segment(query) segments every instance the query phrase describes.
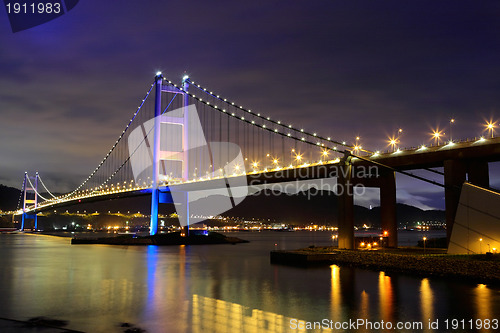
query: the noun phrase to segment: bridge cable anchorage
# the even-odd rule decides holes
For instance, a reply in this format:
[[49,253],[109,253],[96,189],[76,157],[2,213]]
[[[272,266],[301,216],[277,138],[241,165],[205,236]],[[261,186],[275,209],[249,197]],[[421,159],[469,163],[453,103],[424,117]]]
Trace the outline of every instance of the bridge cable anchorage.
[[146,101],[154,87],[154,82],[150,88],[147,92],[144,98],[138,108],[135,112],[127,125],[124,130],[120,135],[108,153],[100,163],[97,168],[93,171],[87,179],[74,190],[61,198],[64,199],[73,196],[79,190],[93,177],[111,155],[111,154],[130,127],[132,123],[136,118]]
[[451,186],[439,183],[435,181],[413,174],[409,172],[397,169],[392,167],[372,160],[356,155],[352,155],[352,156],[364,161],[368,162],[373,164],[405,175],[425,182],[441,187],[446,188],[457,188],[457,186]]
[[[294,128],[289,125],[288,126],[284,124],[280,121],[276,121],[268,117],[263,116],[258,113],[257,114],[248,109],[241,106],[237,106],[237,104],[219,96],[214,94],[207,89],[196,83],[188,78],[187,77],[187,81],[204,93],[205,93],[222,102],[228,105],[239,109],[250,114],[255,117],[267,122],[269,122],[279,127],[299,133],[303,135],[314,137],[323,141],[329,142],[338,145],[353,149],[357,147],[348,144],[325,137],[317,135],[316,133],[312,133]],[[193,94],[185,91],[181,87],[179,89],[193,98],[213,108],[220,112],[223,112],[218,108],[214,107]],[[364,149],[357,149],[372,155],[375,152]],[[243,119],[236,118],[250,124],[262,128],[257,125]],[[276,132],[278,134],[285,136],[290,137],[284,133]],[[292,138],[297,140],[304,141],[297,137],[291,137]],[[173,82],[165,79],[168,83],[172,84]],[[273,131],[272,128],[268,128],[269,131]]]
[[57,197],[50,192],[42,180],[39,174],[38,178],[40,182],[45,190],[52,198],[57,199]]

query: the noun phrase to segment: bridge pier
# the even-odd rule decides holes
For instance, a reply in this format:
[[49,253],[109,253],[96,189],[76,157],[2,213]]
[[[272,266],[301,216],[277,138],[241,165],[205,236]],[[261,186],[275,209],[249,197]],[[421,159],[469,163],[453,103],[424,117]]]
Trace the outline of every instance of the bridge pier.
[[488,162],[484,160],[479,160],[475,159],[473,160],[469,160],[467,165],[468,181],[473,184],[478,186],[488,188],[489,186],[489,171]]
[[389,170],[381,170],[380,189],[381,224],[382,231],[384,235],[387,235],[388,239],[388,247],[396,248],[398,245],[397,229],[396,206],[396,188],[395,171]]
[[448,243],[451,237],[452,230],[460,197],[461,187],[466,179],[466,172],[467,170],[465,161],[455,160],[444,160],[444,172],[445,194],[446,221],[447,233],[447,237]]
[[338,249],[355,249],[354,234],[354,206],[353,195],[352,172],[352,166],[350,163],[350,157],[348,157],[342,166],[339,167],[340,173],[338,179],[337,178],[339,191],[338,200],[338,231],[339,235],[338,240]]
[[489,169],[487,161],[474,159],[475,160],[444,160],[444,167],[445,193],[446,220],[447,234],[448,243],[450,240],[458,206],[460,198],[462,184],[467,180],[471,183],[483,187],[489,187]]

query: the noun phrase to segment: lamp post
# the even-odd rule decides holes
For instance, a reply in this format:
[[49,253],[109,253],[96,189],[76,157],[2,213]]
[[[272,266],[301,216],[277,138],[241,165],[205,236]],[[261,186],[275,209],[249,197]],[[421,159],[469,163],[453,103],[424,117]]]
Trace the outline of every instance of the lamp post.
[[298,167],[302,159],[302,155],[298,154],[297,154],[295,158],[296,160],[297,165]]
[[424,236],[423,239],[424,255],[425,254],[426,248],[426,243],[427,237]]
[[440,132],[436,130],[436,131],[433,132],[433,137],[438,146],[439,146],[441,134],[441,132]]
[[490,133],[492,139],[494,136],[495,123],[491,122],[487,122],[486,127],[486,128]]
[[320,161],[323,161],[324,158],[324,161],[327,161],[328,157],[328,151],[327,149],[323,149],[322,152],[321,156],[320,157]]
[[334,247],[335,245],[335,240],[337,240],[337,247],[338,245],[338,235],[332,235],[332,242]]
[[482,243],[483,239],[481,238],[479,238],[480,253],[481,255],[482,253]]
[[360,137],[358,135],[356,138],[354,149],[356,152],[357,154],[360,149],[361,148],[359,144]]
[[452,118],[450,120],[450,142],[453,142],[452,135],[452,125],[454,124],[455,120],[456,119]]
[[395,152],[397,143],[397,139],[396,139],[393,137],[389,139],[389,143],[392,148],[392,151]]
[[[403,129],[401,128],[399,128],[398,132],[397,143],[400,144],[401,142],[401,138],[403,134]],[[398,148],[398,152],[400,148],[399,144],[397,150]]]

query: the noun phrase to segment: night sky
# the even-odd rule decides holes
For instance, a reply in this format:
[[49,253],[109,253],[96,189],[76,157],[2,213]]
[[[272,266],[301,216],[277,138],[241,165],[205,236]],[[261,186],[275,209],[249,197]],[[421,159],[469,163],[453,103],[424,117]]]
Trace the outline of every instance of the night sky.
[[[358,135],[363,147],[372,150],[388,150],[387,138],[402,128],[401,146],[408,147],[432,143],[430,132],[438,127],[449,135],[449,119],[456,119],[452,132],[454,140],[486,135],[484,126],[487,120],[500,121],[500,1],[383,1],[342,1],[338,0],[284,1],[235,1],[85,0],[59,19],[13,34],[5,11],[0,9],[0,183],[20,188],[24,171],[40,171],[48,187],[56,191],[69,191],[83,181],[103,158],[125,126],[159,70],[170,80],[179,82],[185,71],[195,81],[243,106],[313,132],[352,143]],[[398,200],[425,208],[443,208],[442,189],[398,176]],[[492,186],[500,184],[499,176],[492,178]]]

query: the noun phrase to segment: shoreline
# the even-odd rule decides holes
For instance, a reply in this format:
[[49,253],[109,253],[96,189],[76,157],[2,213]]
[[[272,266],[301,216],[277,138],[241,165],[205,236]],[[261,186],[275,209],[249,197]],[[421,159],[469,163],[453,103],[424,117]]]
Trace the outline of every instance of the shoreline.
[[156,245],[160,246],[177,245],[199,245],[222,244],[230,244],[234,245],[240,243],[248,243],[248,241],[235,237],[229,237],[219,233],[211,232],[206,235],[197,235],[181,236],[181,232],[172,232],[174,233],[160,234],[152,236],[136,236],[132,234],[128,235],[122,235],[109,237],[91,238],[71,238],[71,245],[90,244],[121,245]]
[[249,243],[249,241],[235,237],[228,236],[215,232],[209,232],[208,235],[191,235],[187,237],[181,236],[180,232],[163,233],[152,236],[148,235],[141,236],[132,233],[128,234],[112,234],[108,235],[104,234],[96,234],[88,233],[83,237],[79,238],[77,234],[53,232],[23,232],[15,234],[21,234],[37,236],[39,235],[67,239],[71,239],[71,245],[89,245],[96,244],[105,245],[136,246],[155,245],[159,246],[178,245],[199,245],[222,244],[230,244]]
[[449,255],[440,253],[440,249],[430,249],[425,255],[420,248],[420,253],[412,248],[403,248],[372,251],[362,250],[341,250],[330,247],[315,247],[289,251],[285,250],[270,252],[270,260],[272,264],[280,264],[303,267],[330,265],[334,264],[342,266],[365,268],[366,269],[408,274],[422,276],[461,279],[476,283],[500,285],[500,255]]

